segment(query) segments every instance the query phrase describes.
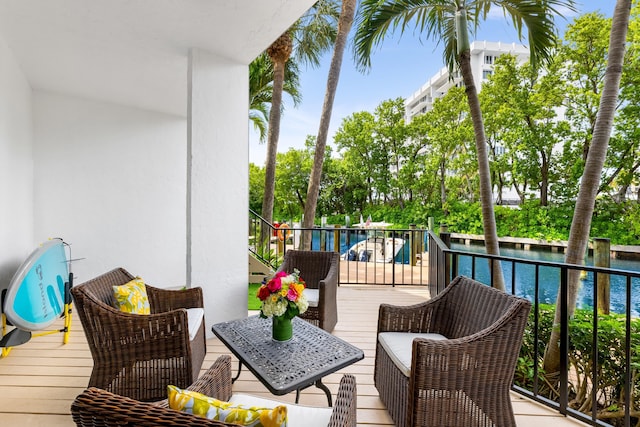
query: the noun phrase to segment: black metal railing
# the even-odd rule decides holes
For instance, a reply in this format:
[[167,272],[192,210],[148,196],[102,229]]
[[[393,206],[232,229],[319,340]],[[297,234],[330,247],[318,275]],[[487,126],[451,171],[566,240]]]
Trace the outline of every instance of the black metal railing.
[[270,223],[254,211],[250,210],[249,213],[249,252],[253,254],[256,258],[273,269],[276,269],[281,264],[284,253],[278,253],[278,246],[271,237],[277,237],[277,229]]
[[[532,386],[527,388],[514,385],[514,390],[526,396],[556,409],[561,413],[595,426],[626,426],[637,425],[640,408],[636,407],[640,392],[640,364],[637,353],[640,349],[640,329],[636,320],[638,308],[637,293],[640,288],[640,272],[499,256],[451,249],[446,232],[440,237],[430,232],[428,239],[430,272],[429,284],[432,297],[444,289],[456,275],[463,274],[486,284],[493,286],[492,259],[500,262],[507,291],[530,299],[533,304],[528,330],[534,335],[526,338],[534,345],[533,358]],[[603,274],[618,280],[624,293],[623,303],[624,311],[620,313],[621,339],[615,343],[621,348],[604,348],[599,342],[600,316],[596,304],[600,279]],[[541,390],[548,390],[548,384],[542,384],[542,364],[545,343],[541,333],[541,308],[545,304],[555,304],[560,311],[560,325],[553,324],[547,329],[556,328],[560,331],[560,366],[559,379],[553,392],[556,398],[549,398],[549,394],[542,394]],[[582,307],[593,314],[588,317],[592,324],[570,327],[571,320],[568,315],[568,278],[571,271],[579,271],[592,282],[592,304]],[[591,403],[581,411],[574,409],[569,402],[580,391],[573,382],[582,374],[583,386],[591,395]],[[577,334],[590,334],[591,348],[576,349],[574,343]],[[622,396],[613,408],[603,408],[606,393]],[[589,359],[589,376],[576,370],[576,359]],[[616,419],[599,416],[599,409],[618,411]],[[610,362],[615,357],[618,369],[613,371],[604,369],[603,365]],[[522,285],[523,272],[531,285]],[[598,390],[598,384],[609,383],[605,390]],[[599,375],[616,375],[620,377],[604,379]],[[548,285],[555,286],[556,291],[549,291]],[[574,359],[570,364],[569,353]]]
[[341,254],[341,284],[412,285],[426,286],[428,282],[428,272],[426,256],[426,242],[427,230],[412,227],[408,229],[368,228],[357,228],[334,226],[303,228],[295,224],[287,223],[272,225],[255,212],[250,211],[249,232],[249,251],[262,262],[274,269],[280,265],[287,250],[304,248],[304,239],[309,240],[307,249],[317,251],[335,251]]

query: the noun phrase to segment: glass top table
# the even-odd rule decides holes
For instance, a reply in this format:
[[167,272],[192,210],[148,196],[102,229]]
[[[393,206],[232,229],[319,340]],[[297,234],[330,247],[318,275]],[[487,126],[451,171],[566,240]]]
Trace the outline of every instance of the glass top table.
[[301,389],[314,385],[324,391],[328,399],[329,406],[332,406],[331,392],[322,382],[322,378],[364,358],[364,354],[362,350],[297,317],[293,318],[293,338],[285,342],[274,341],[271,337],[272,318],[264,319],[256,316],[215,324],[211,329],[222,342],[240,360],[239,376],[242,365],[246,366],[273,395],[283,395],[295,390],[297,404]]

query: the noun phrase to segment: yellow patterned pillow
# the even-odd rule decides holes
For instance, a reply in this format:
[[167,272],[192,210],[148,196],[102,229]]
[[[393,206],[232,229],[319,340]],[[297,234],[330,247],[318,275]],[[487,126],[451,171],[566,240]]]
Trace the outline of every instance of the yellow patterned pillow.
[[137,278],[123,285],[117,286],[113,286],[114,295],[116,302],[116,307],[122,311],[127,313],[140,314],[150,314],[150,306],[146,291],[145,285],[142,279]]
[[231,403],[222,401],[207,396],[197,392],[181,389],[172,385],[168,385],[168,402],[171,409],[189,413],[209,419],[222,421],[236,424],[244,426],[259,427],[287,427],[287,407],[283,405],[272,409],[257,407],[243,408],[242,405],[234,406]]

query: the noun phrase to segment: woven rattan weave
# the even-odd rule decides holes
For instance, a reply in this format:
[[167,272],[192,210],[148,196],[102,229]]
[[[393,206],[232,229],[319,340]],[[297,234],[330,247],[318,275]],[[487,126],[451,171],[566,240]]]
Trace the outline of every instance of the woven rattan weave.
[[113,286],[125,284],[135,277],[122,268],[117,268],[71,289],[73,299],[87,339],[94,363],[89,383],[89,387],[98,387],[120,395],[143,401],[157,401],[166,397],[166,385],[171,384],[184,388],[193,383],[199,373],[206,351],[204,321],[193,340],[189,340],[188,321],[186,308],[203,307],[203,294],[200,288],[180,290],[165,290],[146,285],[151,309],[151,315],[144,315],[124,313],[114,307]]
[[404,375],[381,345],[377,342],[374,375],[374,383],[396,426],[467,427],[516,427],[509,393],[531,303],[525,299],[512,296],[465,277],[457,277],[438,295],[424,303],[403,307],[382,304],[379,311],[378,332],[438,333],[449,339],[445,340],[414,339],[412,346],[412,359],[410,376]]
[[339,278],[339,254],[335,252],[288,250],[285,254],[283,263],[278,270],[292,273],[294,269],[299,269],[301,277],[305,280],[308,289],[318,289],[319,297],[318,305],[310,308],[304,313],[300,317],[328,332],[332,332],[338,320],[337,309],[337,290]]
[[[146,427],[221,426],[235,426],[237,425],[207,419],[169,409],[166,400],[155,403],[145,403],[118,395],[96,388],[89,388],[76,398],[71,407],[73,421],[80,427],[104,427],[129,426]],[[206,395],[225,401],[229,400],[232,394],[231,373],[231,360],[229,355],[219,357],[204,375],[188,388]],[[356,427],[357,394],[355,377],[345,373],[340,382],[335,405],[332,409],[332,414],[328,427]],[[289,424],[290,427],[303,427]]]

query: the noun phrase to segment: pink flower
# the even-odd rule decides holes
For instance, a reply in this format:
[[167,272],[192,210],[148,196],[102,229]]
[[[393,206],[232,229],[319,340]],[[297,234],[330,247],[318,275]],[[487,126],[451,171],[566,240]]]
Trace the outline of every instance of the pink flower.
[[270,292],[274,293],[279,291],[282,287],[281,278],[282,276],[275,275],[277,276],[275,277],[267,283],[267,286]]
[[294,302],[298,299],[298,294],[294,288],[290,288],[287,294],[287,299]]

